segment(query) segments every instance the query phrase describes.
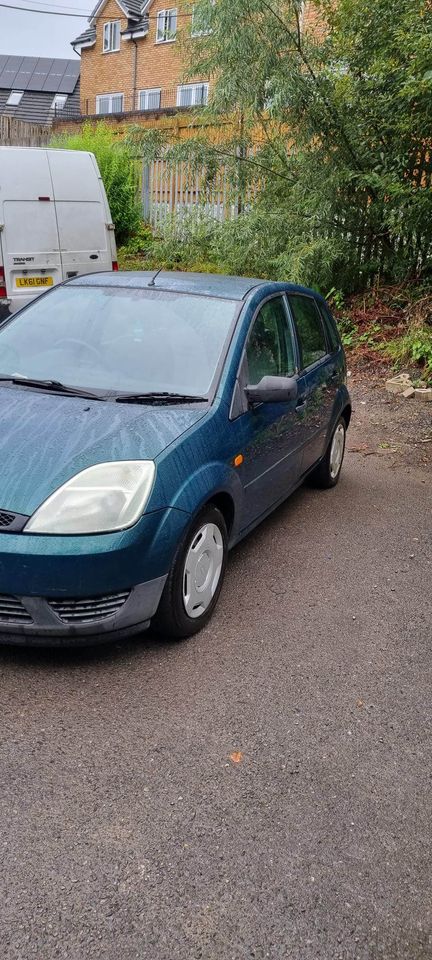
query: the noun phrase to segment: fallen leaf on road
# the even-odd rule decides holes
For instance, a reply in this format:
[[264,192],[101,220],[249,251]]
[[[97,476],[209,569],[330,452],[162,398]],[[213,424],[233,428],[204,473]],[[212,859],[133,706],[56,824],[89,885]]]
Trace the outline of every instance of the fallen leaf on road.
[[232,752],[230,755],[230,760],[234,763],[239,763],[241,762],[243,758],[243,754],[240,752]]

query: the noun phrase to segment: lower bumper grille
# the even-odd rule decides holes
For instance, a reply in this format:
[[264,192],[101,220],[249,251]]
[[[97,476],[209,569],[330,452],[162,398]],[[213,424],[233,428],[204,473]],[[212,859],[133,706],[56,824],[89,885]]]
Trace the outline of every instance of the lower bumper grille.
[[0,595],[0,623],[10,623],[17,624],[26,623],[30,624],[34,621],[31,616],[27,611],[18,597],[10,596]]
[[13,522],[15,518],[15,514],[6,512],[7,511],[0,510],[0,528],[6,527],[10,526]]
[[123,606],[130,594],[130,590],[93,598],[88,598],[56,600],[48,600],[49,605],[56,614],[64,623],[73,624],[83,624],[101,620],[114,615]]

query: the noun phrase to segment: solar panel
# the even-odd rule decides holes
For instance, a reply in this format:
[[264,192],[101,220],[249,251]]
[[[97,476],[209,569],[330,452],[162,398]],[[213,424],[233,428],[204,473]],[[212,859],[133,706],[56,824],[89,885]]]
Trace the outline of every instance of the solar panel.
[[0,89],[14,89],[34,91],[71,93],[74,91],[79,76],[80,62],[61,59],[9,56],[0,54]]
[[22,58],[22,64],[15,76],[14,83],[14,88],[20,90],[27,90],[29,82],[31,78],[37,62],[37,57]]
[[35,91],[40,91],[44,89],[45,82],[53,62],[53,59],[42,58],[38,58],[37,62],[29,82],[28,89]]
[[57,92],[62,93],[72,93],[76,86],[80,71],[80,61],[74,62],[69,61],[66,69],[58,87]]

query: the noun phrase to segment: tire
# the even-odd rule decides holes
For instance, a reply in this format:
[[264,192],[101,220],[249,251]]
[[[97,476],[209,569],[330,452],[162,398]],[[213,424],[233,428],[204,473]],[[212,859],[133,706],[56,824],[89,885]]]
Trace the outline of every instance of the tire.
[[222,513],[213,505],[209,504],[196,516],[180,543],[177,549],[152,626],[156,632],[167,638],[182,639],[195,634],[205,626],[210,619],[217,603],[222,586],[226,567],[228,548],[228,536],[226,524]]
[[345,420],[342,416],[338,421],[334,430],[325,455],[323,459],[315,470],[311,473],[311,480],[314,485],[322,489],[328,489],[336,486],[339,480],[343,462],[346,438],[346,424]]

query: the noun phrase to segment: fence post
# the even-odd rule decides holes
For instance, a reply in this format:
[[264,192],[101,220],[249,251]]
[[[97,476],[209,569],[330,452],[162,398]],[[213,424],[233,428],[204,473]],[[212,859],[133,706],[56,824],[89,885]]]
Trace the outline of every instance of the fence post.
[[150,221],[150,167],[143,159],[142,176],[142,214],[145,221]]

